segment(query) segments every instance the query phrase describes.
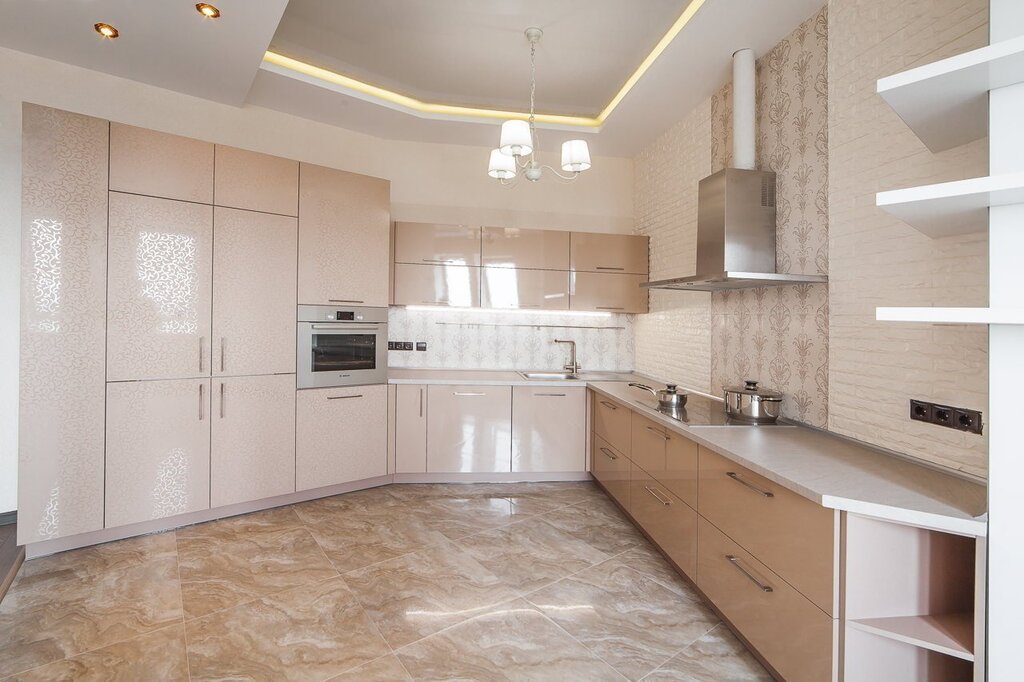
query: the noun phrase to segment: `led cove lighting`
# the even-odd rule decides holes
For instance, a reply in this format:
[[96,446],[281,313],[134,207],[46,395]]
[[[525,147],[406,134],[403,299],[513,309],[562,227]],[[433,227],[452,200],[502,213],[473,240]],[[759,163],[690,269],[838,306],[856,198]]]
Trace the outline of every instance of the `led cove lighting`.
[[94,30],[103,37],[111,40],[116,39],[119,35],[119,31],[110,24],[100,22],[95,24],[94,25]]
[[483,308],[423,305],[406,305],[405,309],[411,311],[459,313],[486,314],[502,314],[536,315],[557,316],[610,318],[612,316],[612,312],[534,309],[512,308]]
[[207,3],[197,3],[195,6],[197,11],[202,15],[207,18],[215,19],[221,16],[220,10],[216,7]]
[[[348,76],[270,51],[266,51],[263,62],[372,98],[425,114],[458,118],[468,118],[529,120],[529,113],[478,108],[427,102],[352,78]],[[706,2],[706,0],[693,0],[682,13],[599,114],[594,117],[537,113],[534,121],[550,125],[599,129],[624,98]]]

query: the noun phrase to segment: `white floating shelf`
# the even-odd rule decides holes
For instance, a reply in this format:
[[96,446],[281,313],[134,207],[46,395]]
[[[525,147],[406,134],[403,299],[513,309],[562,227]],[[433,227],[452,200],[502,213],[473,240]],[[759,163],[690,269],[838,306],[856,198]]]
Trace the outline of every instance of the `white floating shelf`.
[[988,207],[1024,203],[1024,173],[1004,174],[876,193],[876,205],[928,236],[934,238],[986,231],[988,227]]
[[940,615],[878,618],[847,621],[848,626],[866,632],[969,661],[974,661],[973,646],[973,615],[968,613]]
[[915,307],[878,307],[876,311],[876,320],[881,321],[923,323],[959,325],[964,324],[1000,324],[1015,325],[1024,324],[1024,309],[1016,308],[965,308]]
[[1024,82],[1024,35],[877,80],[877,91],[931,151],[938,152],[984,137],[988,132],[988,91]]

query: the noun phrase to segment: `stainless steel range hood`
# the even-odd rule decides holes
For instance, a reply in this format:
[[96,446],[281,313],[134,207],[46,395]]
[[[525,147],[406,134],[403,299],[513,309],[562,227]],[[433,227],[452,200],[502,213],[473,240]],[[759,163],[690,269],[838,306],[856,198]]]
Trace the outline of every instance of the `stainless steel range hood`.
[[827,276],[782,274],[776,272],[776,188],[774,172],[754,170],[755,142],[754,117],[754,58],[751,50],[741,50],[734,53],[733,88],[733,158],[738,167],[727,168],[701,180],[698,189],[697,248],[696,276],[646,282],[640,286],[651,289],[705,291],[826,282]]

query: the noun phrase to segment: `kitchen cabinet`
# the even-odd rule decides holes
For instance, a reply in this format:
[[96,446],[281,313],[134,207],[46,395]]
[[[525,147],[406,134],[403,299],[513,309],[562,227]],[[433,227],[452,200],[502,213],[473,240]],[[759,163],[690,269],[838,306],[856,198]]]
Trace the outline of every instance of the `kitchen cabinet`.
[[110,123],[109,168],[109,190],[207,204],[213,203],[214,179],[214,145],[207,142],[118,123]]
[[296,397],[296,433],[295,472],[296,490],[306,490],[387,475],[387,385],[366,386],[307,390],[298,391]]
[[647,280],[647,275],[622,274],[595,272],[571,272],[570,277],[570,309],[577,311],[597,311],[619,313],[648,313],[648,291],[639,285]]
[[371,306],[388,306],[388,291],[390,239],[390,183],[386,180],[304,163],[300,165],[299,190],[299,240],[298,303],[330,305],[338,303]]
[[186,378],[210,375],[213,208],[207,205],[111,192],[109,196],[107,326],[107,381]]
[[427,387],[422,385],[401,385],[396,385],[395,430],[395,448],[396,452],[395,473],[425,473],[427,460]]
[[617,450],[629,457],[631,444],[631,411],[618,403],[595,393],[592,403],[592,420],[594,432]]
[[418,265],[398,263],[394,267],[394,304],[399,305],[430,305],[460,307],[478,307],[480,303],[480,267],[432,265]]
[[565,271],[541,270],[532,270],[498,267],[483,267],[481,271],[481,304],[483,308],[500,309],[526,309],[569,310],[569,273]]
[[432,385],[428,387],[427,440],[427,469],[428,473],[511,472],[511,441],[512,399],[510,386]]
[[215,146],[214,204],[220,206],[292,216],[298,216],[298,193],[299,165],[297,161],[222,145]]
[[211,429],[211,506],[217,507],[271,497],[295,491],[295,375],[277,375],[223,378],[212,381],[213,395]]
[[476,266],[481,265],[481,228],[477,226],[424,223],[396,222],[394,234],[394,259],[396,263]]
[[631,507],[630,492],[630,460],[597,434],[593,434],[592,440],[591,465],[591,473],[602,485],[609,494],[625,509],[629,511]]
[[623,273],[645,275],[649,274],[648,237],[635,235],[572,232],[570,236],[570,269],[579,272],[612,273]]
[[107,390],[105,488],[105,526],[109,528],[208,509],[210,505],[210,443],[211,399],[209,378],[108,383]]
[[214,212],[213,318],[212,336],[213,344],[212,370],[215,376],[291,373],[295,371],[296,345],[296,272],[297,227],[295,218],[251,211],[215,207]]
[[569,267],[569,232],[550,230],[533,230],[516,228],[484,227],[482,235],[481,265],[493,267],[568,271]]
[[634,459],[630,468],[629,483],[630,513],[636,521],[651,537],[672,561],[686,574],[692,576],[696,575],[697,549],[697,533],[698,513],[635,464]]
[[644,417],[639,413],[633,411],[631,426],[631,458],[634,463],[686,504],[695,509],[697,505],[698,447],[696,443]]
[[585,429],[580,427],[586,423],[586,389],[582,387],[547,387],[513,386],[512,391],[512,472],[581,472],[586,470],[586,446]]

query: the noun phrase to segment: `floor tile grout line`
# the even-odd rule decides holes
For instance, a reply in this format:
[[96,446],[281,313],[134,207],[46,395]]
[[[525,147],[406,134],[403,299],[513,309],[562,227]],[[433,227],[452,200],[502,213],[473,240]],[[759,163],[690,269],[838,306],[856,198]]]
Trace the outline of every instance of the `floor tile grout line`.
[[185,617],[183,589],[181,576],[180,557],[177,541],[177,531],[171,531],[174,533],[175,553],[175,557],[182,617],[182,634],[185,650],[186,673],[189,681],[191,682],[191,674],[189,657],[188,638]]
[[694,646],[702,639],[712,632],[725,625],[721,620],[717,623],[706,632],[696,639],[691,642],[675,653],[669,658],[661,663],[655,668],[643,676],[638,682],[641,682],[660,670],[667,664],[677,657],[681,655]]

